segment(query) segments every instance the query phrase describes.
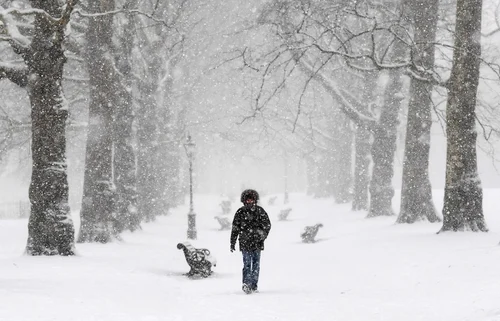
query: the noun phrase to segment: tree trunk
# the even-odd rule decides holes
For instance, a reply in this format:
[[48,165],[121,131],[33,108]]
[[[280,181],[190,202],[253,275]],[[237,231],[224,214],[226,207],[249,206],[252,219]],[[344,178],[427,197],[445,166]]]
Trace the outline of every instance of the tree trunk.
[[458,231],[469,230],[486,232],[487,228],[484,218],[482,206],[482,189],[477,170],[475,111],[480,71],[481,43],[481,22],[482,0],[457,0],[457,7],[453,64],[448,88],[447,113],[447,144],[446,177],[443,213],[443,225],[440,231]]
[[[68,114],[68,107],[64,102],[61,84],[64,64],[66,60],[62,44],[64,37],[65,24],[54,25],[41,15],[36,15],[34,33],[29,53],[25,58],[28,68],[28,91],[31,104],[32,132],[32,175],[29,190],[29,195],[31,206],[31,214],[29,220],[26,253],[30,255],[74,255],[74,227],[72,222],[68,200],[69,191],[67,178],[66,145],[65,127]],[[33,7],[39,9],[44,10],[55,17],[61,17],[61,8],[56,1],[32,1]]]
[[[399,111],[403,99],[402,88],[402,72],[399,70],[393,70],[389,72],[389,80],[384,95],[385,98],[378,125],[373,134],[374,138],[371,151],[373,162],[372,176],[370,184],[370,205],[369,212],[367,217],[386,216],[394,215],[392,207],[392,199],[394,195],[394,189],[392,185],[392,180],[394,172],[393,164],[396,147],[397,130]],[[396,46],[395,50],[397,55],[401,55],[401,48],[398,48],[399,41],[396,41]]]
[[173,207],[175,202],[173,198],[176,190],[179,190],[179,182],[177,178],[178,169],[175,165],[179,152],[179,144],[176,138],[176,132],[171,95],[173,95],[174,82],[173,73],[177,59],[171,59],[163,63],[166,67],[161,76],[162,81],[158,83],[158,87],[156,90],[157,102],[156,106],[158,106],[157,115],[159,141],[155,164],[156,168],[156,181],[157,185],[155,189],[157,194],[155,198],[158,213],[164,215],[168,213],[169,208]]
[[335,161],[332,169],[334,172],[333,191],[333,195],[336,203],[346,203],[352,200],[352,195],[351,191],[352,183],[352,161],[353,137],[349,119],[344,114],[340,114],[337,119],[338,125],[337,134],[333,137],[335,137],[334,157]]
[[[171,163],[172,141],[172,105],[170,99],[173,85],[172,62],[173,36],[163,24],[147,25],[148,33],[139,39],[144,53],[142,57],[147,64],[143,67],[143,78],[139,87],[142,98],[138,132],[139,143],[138,164],[139,212],[146,221],[152,221],[158,215],[167,213],[171,205],[168,199],[168,195],[172,187],[169,175],[169,167]],[[164,2],[158,2],[152,9],[160,16],[170,18],[183,12],[181,8],[173,14],[171,4]],[[148,4],[144,3],[146,9]]]
[[113,132],[114,150],[114,179],[117,194],[116,201],[116,206],[117,218],[119,222],[120,230],[126,229],[133,231],[140,228],[140,219],[137,206],[138,197],[137,192],[136,164],[135,153],[133,146],[133,124],[134,118],[131,75],[131,66],[130,59],[132,55],[132,44],[133,34],[135,26],[133,17],[129,15],[127,23],[123,27],[124,32],[121,42],[121,46],[119,52],[114,54],[121,76],[114,72],[114,80],[119,89],[116,93],[116,106],[114,112],[114,128]]
[[154,90],[153,84],[143,83],[140,89],[142,96],[141,104],[138,114],[138,128],[137,132],[138,140],[137,171],[138,205],[140,217],[147,222],[154,221],[157,213],[155,200],[156,195],[157,178],[155,174],[155,164],[158,141],[158,134],[156,118],[157,117],[156,102],[153,96]]
[[368,129],[362,126],[358,125],[357,126],[355,137],[355,159],[354,180],[352,209],[352,211],[364,210],[368,210],[368,191],[370,172],[370,139],[371,135]]
[[334,161],[332,156],[333,152],[332,150],[327,150],[321,152],[315,165],[318,166],[317,176],[318,184],[318,188],[315,197],[321,198],[326,197],[333,197],[333,188],[334,174],[333,165]]
[[310,156],[311,157],[307,157],[306,161],[307,181],[307,195],[311,196],[316,197],[317,192],[318,188],[318,174],[317,176],[318,168],[317,163],[314,157]]
[[[176,206],[180,204],[182,198],[179,192],[181,188],[180,185],[179,175],[180,169],[180,161],[179,146],[178,141],[174,132],[166,135],[168,143],[165,146],[165,151],[164,155],[166,160],[165,176],[163,186],[163,197],[165,205],[165,210],[162,212],[167,213],[168,209]],[[172,126],[170,130],[175,130]]]
[[[156,216],[164,212],[165,203],[163,202],[164,186],[158,187],[166,184],[164,166],[168,160],[159,158],[160,150],[165,148],[163,144],[165,139],[163,126],[168,126],[164,123],[166,110],[161,109],[169,106],[160,105],[164,94],[160,90],[165,62],[160,55],[169,55],[164,46],[166,31],[161,24],[148,28],[154,37],[143,35],[140,40],[140,45],[149,52],[142,57],[147,63],[143,69],[143,76],[139,86],[141,99],[138,116],[138,128],[137,132],[138,138],[138,182],[139,212],[141,217],[147,221],[154,221]],[[156,14],[167,15],[168,11],[161,3]]]
[[156,193],[155,198],[156,200],[155,205],[157,209],[157,214],[166,215],[172,206],[171,197],[173,189],[177,188],[171,176],[170,170],[174,155],[179,146],[173,140],[171,120],[168,114],[169,113],[168,108],[171,106],[163,106],[163,108],[159,108],[158,112],[159,118],[158,126],[159,132],[159,143],[154,163],[156,168],[156,182],[157,186],[154,189]]
[[[360,124],[356,124],[355,143],[355,157],[354,180],[352,209],[353,211],[364,210],[368,210],[368,193],[370,174],[371,150],[370,152],[371,145],[370,141],[371,137],[371,133],[368,128]],[[374,92],[376,85],[377,73],[363,73],[362,100],[365,104],[365,109],[360,112],[367,113],[369,104],[374,104]]]
[[[432,191],[428,173],[431,125],[432,121],[431,111],[432,105],[432,94],[433,86],[429,83],[416,78],[411,78],[410,87],[410,97],[408,109],[408,114],[403,171],[400,213],[396,223],[412,223],[425,218],[432,223],[441,221],[436,212],[432,198]],[[414,27],[414,39],[416,46],[412,53],[413,60],[417,68],[432,72],[434,65],[434,46],[437,28],[439,0],[413,0],[410,4]]]
[[[88,66],[90,91],[89,117],[83,195],[81,213],[81,224],[78,242],[98,242],[105,243],[110,241],[118,235],[115,226],[116,222],[115,203],[116,192],[112,175],[112,129],[114,101],[113,97],[116,87],[110,80],[114,71],[108,45],[112,40],[112,15],[104,15],[90,17],[87,32],[87,46],[86,61]],[[114,2],[110,0],[106,2],[98,0],[89,0],[89,13],[100,13],[114,8]]]

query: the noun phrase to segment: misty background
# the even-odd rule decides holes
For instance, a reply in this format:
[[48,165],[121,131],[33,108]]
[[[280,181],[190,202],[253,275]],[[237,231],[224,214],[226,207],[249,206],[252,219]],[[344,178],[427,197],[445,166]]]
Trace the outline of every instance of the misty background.
[[[121,222],[122,227],[111,227],[113,220],[143,217],[147,222],[185,202],[189,189],[189,164],[185,149],[188,135],[195,144],[193,162],[194,192],[227,196],[235,200],[243,188],[256,188],[262,195],[299,192],[318,197],[334,197],[337,204],[371,196],[370,212],[375,216],[395,214],[390,204],[395,190],[407,183],[408,212],[420,211],[410,204],[428,203],[426,215],[435,212],[429,189],[444,189],[447,166],[457,171],[461,183],[470,195],[455,199],[457,209],[469,197],[480,199],[480,188],[498,188],[500,175],[496,153],[498,147],[500,70],[498,60],[500,0],[487,0],[472,22],[482,21],[473,39],[455,37],[459,29],[470,22],[461,2],[428,0],[410,1],[283,1],[167,1],[130,0],[104,1],[91,0],[60,2],[5,1],[1,3],[5,40],[0,48],[2,75],[0,86],[4,99],[0,102],[2,137],[0,144],[0,195],[7,201],[27,200],[30,184],[38,201],[31,200],[43,221],[49,207],[64,208],[67,187],[70,205],[95,231],[79,242],[90,242],[96,230],[137,228],[140,223]],[[448,79],[480,61],[479,87],[466,93]],[[458,60],[453,50],[462,41],[479,44],[480,57],[470,55],[475,62]],[[447,108],[457,111],[461,119],[449,126],[459,134],[446,141]],[[35,87],[53,86],[55,93],[37,97]],[[412,98],[417,115],[407,129],[408,109]],[[469,190],[468,183],[477,184],[474,146],[478,146],[477,171],[481,184]],[[412,174],[403,180],[403,164],[406,156]],[[61,69],[62,79],[47,77],[41,70],[48,73]],[[428,111],[432,120],[430,135],[425,131]],[[38,124],[30,122],[53,112],[57,113]],[[54,187],[61,194],[45,195],[47,186]],[[471,98],[466,111],[456,102]],[[32,8],[45,10],[53,17],[47,18]],[[446,164],[447,148],[456,154]],[[417,147],[405,156],[405,144]],[[43,176],[55,169],[59,177]],[[365,199],[361,207],[352,209],[368,210]],[[457,85],[469,87],[467,78]],[[54,130],[64,123],[66,131]],[[56,51],[42,44],[53,43]],[[63,16],[57,25],[52,18]],[[65,57],[56,60],[55,51]],[[31,30],[44,30],[43,36]],[[51,204],[40,204],[52,197]]]
[[[177,103],[188,107],[189,113],[187,126],[196,144],[195,175],[194,185],[197,193],[238,194],[243,187],[254,187],[265,193],[279,193],[284,191],[285,181],[285,161],[282,155],[283,140],[301,140],[287,130],[272,134],[258,121],[240,124],[250,109],[254,98],[251,91],[252,86],[238,63],[228,66],[219,67],[225,59],[224,55],[236,47],[265,41],[266,35],[261,35],[258,39],[250,38],[241,30],[243,25],[257,16],[260,2],[232,1],[213,1],[208,4],[198,4],[200,11],[195,29],[190,35],[190,48],[186,53],[185,61],[174,71],[180,78],[187,69],[198,78],[194,92],[186,92],[180,87],[175,94]],[[2,155],[0,165],[0,194],[4,200],[27,200],[31,169],[31,161],[29,151],[29,140],[26,136],[15,148]],[[72,205],[81,202],[86,134],[85,126],[69,134],[67,157]],[[493,135],[486,140],[484,135],[478,135],[478,168],[483,188],[500,188],[500,174],[497,153],[499,147],[498,138]],[[446,152],[446,143],[443,121],[433,112],[429,175],[433,188],[440,189],[444,188]],[[307,188],[306,167],[303,156],[311,150],[296,148],[288,152],[288,188],[290,192],[305,192]],[[4,112],[14,110],[26,118],[29,114],[29,101],[25,91],[4,79],[0,84],[3,100],[0,105]],[[406,108],[401,109],[393,183],[396,189],[400,189],[403,157]],[[497,14],[498,0],[484,1],[483,29],[490,30]],[[494,106],[498,106],[498,84],[481,81],[481,96]],[[499,59],[496,51],[500,37],[494,36],[483,40],[487,47],[485,55],[495,61]],[[88,99],[84,99],[71,107],[71,112],[78,115],[78,121],[85,123]],[[298,100],[291,97],[285,103],[292,108],[297,106]],[[318,104],[330,103],[320,97],[313,103]],[[65,73],[71,75],[75,72],[67,65]],[[184,159],[183,146],[178,146]],[[187,184],[188,179],[185,174],[183,183]]]

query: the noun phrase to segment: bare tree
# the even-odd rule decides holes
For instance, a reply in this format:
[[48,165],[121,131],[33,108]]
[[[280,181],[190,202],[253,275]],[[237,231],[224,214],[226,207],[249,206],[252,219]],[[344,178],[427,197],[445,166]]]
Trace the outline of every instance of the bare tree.
[[[27,88],[31,104],[32,152],[32,173],[29,194],[31,205],[26,253],[30,255],[74,255],[74,230],[68,202],[68,192],[65,131],[68,109],[64,99],[61,84],[64,65],[66,61],[63,46],[65,35],[65,29],[70,20],[70,15],[78,1],[66,1],[64,6],[60,6],[60,1],[34,1],[30,1],[32,7],[25,10],[15,9],[0,12],[0,18],[3,23],[3,40],[8,40],[14,52],[22,57],[24,65],[17,67],[2,64],[0,68],[0,77],[9,79],[21,87]],[[33,29],[29,31],[23,30],[17,25],[16,18],[25,26],[32,23]],[[32,38],[25,37],[31,31]]]
[[[116,101],[114,112],[114,126],[113,131],[114,153],[113,163],[114,167],[114,181],[116,188],[116,205],[117,219],[119,223],[119,230],[127,229],[133,231],[140,228],[140,218],[137,203],[138,199],[137,190],[136,165],[136,158],[134,146],[134,133],[133,124],[135,116],[134,113],[133,95],[132,54],[135,42],[136,30],[136,17],[132,14],[123,15],[123,20],[116,26],[121,26],[122,33],[119,41],[119,45],[113,52],[113,56],[115,63],[116,72],[109,75],[114,76],[110,81],[116,82],[117,91],[113,94]],[[126,1],[124,9],[134,8],[139,4],[137,0]]]
[[[146,52],[141,53],[141,59],[144,63],[138,66],[138,73],[143,75],[138,81],[138,127],[137,132],[138,148],[137,159],[138,207],[139,213],[143,220],[148,221],[154,221],[160,210],[157,205],[158,201],[158,192],[156,188],[158,185],[159,176],[157,172],[157,157],[159,149],[159,108],[157,102],[157,98],[159,94],[158,88],[161,77],[162,65],[161,54],[163,46],[161,45],[166,38],[166,34],[165,26],[161,24],[156,24],[149,28],[143,28],[139,39],[139,45],[143,48],[149,48]],[[146,20],[142,23],[146,26],[150,23]]]
[[[401,197],[401,208],[397,223],[411,223],[424,218],[431,222],[442,221],[437,215],[432,199],[432,191],[429,176],[429,161],[430,139],[432,120],[431,112],[432,108],[432,97],[433,85],[429,82],[413,76],[410,80],[410,94],[407,123]],[[435,47],[438,17],[439,0],[414,0],[407,3],[408,14],[414,30],[414,45],[412,49],[412,58],[416,68],[428,72],[433,72],[435,60]]]
[[443,225],[440,232],[469,230],[486,232],[488,230],[484,218],[482,204],[483,196],[477,169],[476,139],[477,133],[475,128],[477,95],[480,71],[481,43],[482,0],[457,0],[455,39],[453,58],[453,65],[449,81],[446,114],[447,153],[446,166],[446,177],[443,213]]
[[[79,242],[100,242],[105,243],[115,238],[125,229],[134,230],[140,227],[140,220],[137,211],[136,171],[133,143],[133,119],[132,72],[131,59],[135,28],[133,16],[140,13],[136,10],[137,1],[127,1],[121,9],[115,10],[116,4],[114,0],[106,1],[88,1],[89,14],[80,13],[89,19],[89,25],[87,29],[87,50],[86,57],[90,78],[90,92],[89,129],[81,215],[82,221]],[[120,24],[124,28],[117,28]]]
[[[354,176],[352,209],[355,211],[362,210],[368,210],[369,206],[369,199],[368,190],[370,175],[370,171],[371,155],[370,151],[371,145],[371,134],[369,130],[361,124],[356,124],[355,143]],[[361,82],[362,101],[368,102],[363,112],[366,113],[370,104],[373,104],[374,99],[373,98],[376,85],[376,73],[372,72],[368,72],[363,74]]]
[[116,214],[115,203],[116,191],[113,179],[113,117],[115,102],[113,98],[117,89],[116,77],[111,76],[116,74],[109,46],[112,42],[112,32],[113,15],[101,13],[114,10],[114,1],[88,0],[88,12],[95,15],[90,17],[86,34],[87,50],[85,56],[89,72],[90,97],[88,134],[87,139],[83,195],[82,200],[80,232],[78,238],[78,242],[98,242],[105,243],[110,241],[117,236],[116,225]]
[[352,199],[352,195],[351,191],[352,183],[352,157],[351,157],[353,150],[353,131],[351,127],[351,122],[348,117],[341,113],[339,113],[336,121],[335,132],[333,136],[332,153],[333,151],[333,161],[332,165],[333,178],[332,182],[333,188],[333,195],[336,203],[349,203]]
[[[389,79],[384,96],[385,98],[378,121],[379,125],[374,130],[373,134],[374,140],[372,144],[371,154],[373,161],[373,166],[369,190],[370,190],[370,202],[369,211],[367,217],[387,216],[394,215],[392,207],[392,199],[394,195],[394,188],[392,185],[392,180],[394,173],[394,169],[393,165],[396,149],[397,127],[399,122],[398,117],[403,97],[401,93],[402,87],[402,75],[401,70],[391,70],[388,74]],[[404,54],[398,51],[398,55]]]
[[[399,6],[388,0],[383,6],[366,0],[361,2],[351,1],[346,2],[336,1],[327,4],[320,1],[302,1],[290,2],[277,0],[270,3],[263,9],[259,24],[268,26],[276,36],[277,44],[273,47],[261,46],[269,50],[253,59],[257,62],[252,68],[263,71],[262,84],[256,100],[255,112],[261,112],[270,101],[269,97],[280,91],[281,81],[276,84],[274,90],[267,87],[270,74],[278,73],[283,76],[283,82],[290,81],[293,71],[301,71],[307,77],[305,88],[315,79],[330,93],[340,108],[354,123],[369,130],[374,136],[371,154],[374,163],[370,188],[371,201],[368,216],[393,215],[391,203],[394,192],[392,185],[394,155],[399,112],[403,98],[403,83],[402,79],[404,71],[411,68],[411,61],[409,55],[409,41],[406,30],[406,23]],[[385,96],[380,106],[379,115],[373,114],[368,105],[376,105],[372,102],[360,101],[347,91],[348,78],[341,72],[352,71],[359,73],[372,73],[376,84],[381,76],[388,75],[385,89]],[[242,57],[245,65],[250,65],[255,54],[247,54],[243,50]],[[366,171],[360,169],[356,173],[366,175]],[[359,156],[358,160],[367,159]],[[255,67],[264,65],[264,68]]]
[[193,23],[191,15],[197,10],[195,3],[184,0],[178,0],[168,3],[157,2],[156,5],[144,3],[142,10],[151,12],[149,18],[140,20],[142,24],[140,31],[139,45],[143,48],[137,56],[137,74],[142,76],[135,78],[138,85],[139,96],[138,129],[137,177],[138,181],[138,206],[140,215],[147,221],[153,221],[157,215],[167,214],[170,208],[177,205],[179,185],[180,145],[185,124],[179,124],[177,105],[175,97],[177,83],[180,79],[175,77],[183,73],[179,65],[185,57],[185,42]]

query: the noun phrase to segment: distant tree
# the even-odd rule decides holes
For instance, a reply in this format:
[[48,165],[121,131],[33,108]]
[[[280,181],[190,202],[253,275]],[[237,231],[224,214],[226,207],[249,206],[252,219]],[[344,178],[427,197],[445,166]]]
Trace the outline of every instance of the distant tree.
[[325,150],[318,154],[320,154],[316,159],[315,165],[317,168],[316,174],[316,178],[317,182],[315,184],[317,188],[314,194],[314,197],[333,197],[333,178],[334,172],[332,168],[334,164],[332,154],[334,153],[330,150]]
[[[306,86],[313,83],[311,79],[317,80],[332,97],[340,109],[357,125],[370,131],[375,139],[370,153],[374,164],[370,184],[370,194],[371,198],[368,216],[394,215],[391,204],[394,191],[392,184],[394,155],[399,112],[403,98],[403,71],[411,64],[407,61],[408,53],[407,36],[397,3],[388,0],[385,7],[371,6],[369,2],[343,1],[335,1],[330,5],[320,1],[286,1],[276,0],[267,4],[258,20],[261,25],[269,27],[271,33],[276,34],[276,42],[271,47],[263,45],[257,53],[242,54],[243,61],[247,67],[252,61],[256,62],[253,68],[259,70],[258,66],[266,66],[262,70],[262,84],[256,102],[255,111],[262,110],[269,100],[268,96],[279,90],[280,82],[269,82],[271,72],[283,74],[283,81],[292,81],[290,75],[297,70],[302,71],[306,77]],[[375,85],[382,76],[388,79],[384,88],[384,98],[378,111],[368,109],[369,105],[375,105],[370,101],[360,101],[353,92],[354,82],[349,82],[349,78],[345,76],[348,72],[365,73],[372,73]],[[365,135],[360,143],[365,149],[369,145]],[[366,171],[361,169],[361,164],[356,174],[366,175]],[[366,183],[358,186],[362,194],[362,188],[368,187]],[[366,157],[361,156],[357,159],[366,161]],[[365,156],[363,149],[357,149]],[[358,182],[367,182],[361,178]]]
[[[392,207],[392,199],[394,195],[394,188],[392,184],[392,180],[394,175],[394,159],[396,151],[397,129],[399,122],[399,115],[404,97],[404,92],[406,89],[403,84],[404,69],[394,66],[408,60],[409,54],[407,31],[407,25],[404,8],[402,8],[402,1],[383,1],[399,15],[399,19],[397,23],[387,28],[393,36],[379,41],[381,44],[390,39],[391,44],[382,56],[381,60],[387,64],[385,69],[388,77],[387,83],[384,89],[383,101],[378,119],[378,125],[373,131],[373,140],[371,152],[373,164],[370,186],[370,203],[368,217],[373,217],[385,215],[394,215]],[[382,19],[389,20],[391,16],[381,13]]]
[[[368,210],[369,206],[369,198],[368,191],[370,176],[371,150],[371,133],[367,127],[362,124],[356,124],[355,141],[355,147],[353,183],[353,193],[352,208],[354,211],[363,210]],[[373,72],[367,72],[362,74],[361,85],[361,100],[366,103],[362,107],[366,110],[361,110],[362,114],[367,114],[370,104],[373,104],[376,85],[377,73]]]
[[[0,117],[0,164],[5,164],[10,152],[15,149],[21,149],[24,151],[28,152],[29,148],[28,144],[30,137],[31,122],[29,119],[29,109],[26,111],[20,112],[20,106],[16,105],[12,106],[10,103],[0,107],[1,112]],[[18,95],[19,95],[19,91],[13,91]],[[9,89],[16,87],[7,87]]]
[[[431,222],[442,221],[436,214],[432,198],[432,191],[429,176],[429,161],[430,139],[432,120],[431,114],[433,85],[430,81],[413,76],[410,80],[410,87],[404,159],[401,198],[401,207],[397,223],[411,223],[426,218]],[[411,54],[415,68],[431,73],[434,71],[435,49],[439,4],[439,0],[411,0],[406,2],[406,7],[410,23],[413,27],[413,40],[415,44],[412,48]]]
[[88,0],[87,13],[80,14],[88,18],[86,59],[89,73],[90,95],[89,124],[83,198],[81,213],[82,222],[78,242],[106,242],[118,237],[123,230],[135,230],[140,227],[140,219],[137,212],[136,172],[135,153],[133,146],[133,120],[134,122],[131,57],[134,44],[135,20],[137,1],[128,1],[117,12],[115,0],[100,1]]
[[137,74],[141,75],[137,82],[138,94],[137,123],[137,179],[138,201],[138,209],[140,217],[147,222],[154,221],[160,209],[157,208],[158,196],[156,188],[158,185],[159,176],[157,172],[157,156],[159,148],[159,108],[157,102],[157,96],[163,94],[158,92],[158,88],[161,77],[162,65],[161,61],[162,43],[166,38],[165,32],[162,24],[156,24],[150,28],[146,28],[149,24],[149,20],[143,20],[144,27],[140,29],[142,34],[139,36],[138,45],[143,49],[140,54],[141,58],[145,63],[137,67]]
[[64,99],[61,85],[64,65],[66,61],[63,45],[66,27],[70,20],[70,15],[78,1],[65,1],[62,7],[60,1],[54,0],[38,1],[32,0],[31,8],[19,9],[18,6],[0,11],[0,19],[2,23],[2,40],[7,40],[15,53],[22,57],[24,64],[14,67],[9,64],[0,64],[0,77],[9,79],[21,87],[27,88],[31,106],[32,150],[32,173],[29,193],[31,212],[28,227],[28,237],[26,253],[30,255],[61,255],[66,256],[74,254],[74,230],[68,202],[68,192],[65,130],[68,113],[68,107]]
[[307,195],[313,196],[314,197],[318,194],[319,190],[318,169],[315,158],[313,156],[309,155],[306,159],[306,164],[307,186],[307,192],[306,190]]
[[138,20],[141,25],[139,31],[138,44],[141,48],[136,58],[139,63],[135,64],[136,81],[138,90],[137,136],[138,140],[137,161],[137,168],[138,206],[140,216],[147,221],[153,221],[157,215],[167,214],[170,208],[178,204],[180,153],[180,145],[183,135],[185,124],[179,124],[176,95],[179,100],[182,95],[175,91],[180,79],[175,77],[184,74],[179,66],[186,55],[184,48],[186,40],[194,23],[192,17],[202,5],[184,0],[178,0],[170,2],[141,2],[141,10],[152,14]]
[[[114,155],[113,161],[114,169],[114,181],[116,188],[116,209],[119,232],[125,229],[132,231],[140,228],[141,219],[139,215],[137,201],[136,155],[134,145],[135,134],[134,129],[134,122],[135,116],[134,109],[132,60],[134,47],[136,43],[136,15],[132,14],[120,15],[121,19],[115,25],[120,28],[114,28],[114,32],[119,39],[117,47],[112,52],[115,65],[115,72],[110,74],[110,81],[115,83],[116,90],[113,97],[115,101],[113,129]],[[126,1],[122,9],[136,8],[138,4],[137,0]],[[121,34],[117,33],[116,29],[121,30]]]
[[318,113],[322,119],[316,121],[315,127],[319,137],[311,138],[301,138],[305,140],[302,150],[295,148],[290,148],[291,152],[300,153],[307,152],[307,148],[313,146],[314,152],[307,158],[308,186],[308,193],[315,197],[333,197],[336,203],[345,203],[351,201],[352,169],[353,133],[350,120],[345,115],[338,111],[332,111],[329,103],[326,103],[319,108]]
[[[394,191],[391,181],[393,176],[393,162],[396,149],[396,128],[398,124],[398,116],[402,97],[398,95],[392,96],[386,93],[386,97],[393,97],[383,103],[380,109],[380,116],[371,115],[365,102],[361,103],[351,95],[346,93],[333,77],[327,77],[324,72],[316,69],[304,62],[301,66],[305,72],[319,82],[337,101],[340,108],[356,125],[366,129],[373,135],[374,142],[371,146],[370,154],[373,161],[373,167],[370,184],[370,200],[368,217],[372,217],[384,215],[394,215],[391,204]],[[401,89],[400,73],[388,76],[389,80],[385,91],[394,93]],[[363,176],[358,178],[360,183],[367,182],[363,179],[368,174],[365,168],[356,173]],[[358,149],[360,153],[359,161],[366,160],[366,149]],[[370,146],[366,136],[358,146],[366,148]],[[363,194],[362,188],[367,186],[362,184],[359,188]],[[364,134],[360,131],[356,132]]]
[[486,232],[488,230],[484,218],[482,204],[483,196],[477,169],[476,139],[477,133],[475,128],[476,122],[476,114],[477,92],[480,74],[481,42],[482,0],[457,0],[455,36],[454,44],[453,63],[448,89],[448,97],[446,111],[446,121],[447,147],[446,170],[445,192],[443,210],[443,225],[440,232],[469,230]]
[[332,183],[333,187],[333,195],[336,203],[349,203],[352,199],[352,186],[353,176],[352,169],[353,139],[354,135],[349,118],[340,112],[337,118],[336,132],[333,136],[333,144],[332,148],[334,153],[333,158],[333,179]]
[[[387,216],[394,215],[392,207],[392,199],[394,195],[394,188],[392,184],[392,179],[394,175],[394,158],[396,150],[397,128],[399,121],[399,113],[402,101],[404,97],[402,93],[402,70],[396,69],[388,71],[388,83],[385,89],[383,106],[381,108],[378,124],[373,130],[373,141],[371,151],[373,162],[372,172],[369,190],[370,190],[370,202],[369,211],[367,217]],[[399,44],[399,40],[395,39],[394,44],[394,51],[397,59],[405,55],[404,48]]]
[[88,68],[90,92],[89,117],[86,151],[86,155],[82,204],[80,215],[81,221],[78,242],[97,242],[106,243],[118,236],[115,204],[116,190],[113,180],[113,121],[115,102],[114,98],[120,84],[117,84],[116,73],[112,59],[111,49],[113,30],[113,15],[101,13],[114,10],[114,1],[88,0],[87,9],[90,15],[86,35],[87,49],[85,55]]
[[158,143],[156,157],[154,161],[156,168],[156,186],[154,187],[157,213],[164,215],[168,213],[169,209],[177,205],[177,200],[175,199],[176,191],[179,187],[178,175],[180,163],[180,144],[184,143],[182,140],[182,134],[177,126],[176,120],[175,103],[175,99],[173,98],[176,79],[174,73],[182,57],[181,53],[169,51],[172,56],[168,59],[164,59],[162,63],[165,67],[163,71],[162,78],[157,90],[162,94],[157,96],[162,97],[157,101],[158,113]]

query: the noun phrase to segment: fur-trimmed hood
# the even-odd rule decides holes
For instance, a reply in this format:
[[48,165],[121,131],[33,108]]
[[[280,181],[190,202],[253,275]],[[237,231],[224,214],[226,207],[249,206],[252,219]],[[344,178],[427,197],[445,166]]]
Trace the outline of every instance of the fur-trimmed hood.
[[255,201],[257,201],[259,200],[259,196],[258,192],[252,189],[247,189],[242,192],[240,199],[241,202],[244,203],[245,199],[250,198],[255,199]]

